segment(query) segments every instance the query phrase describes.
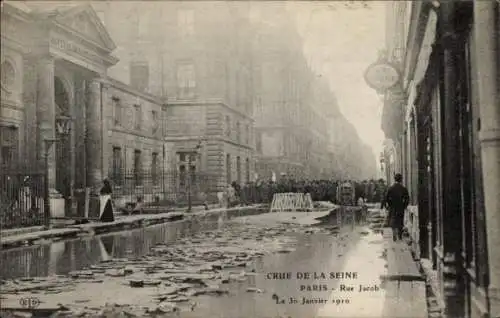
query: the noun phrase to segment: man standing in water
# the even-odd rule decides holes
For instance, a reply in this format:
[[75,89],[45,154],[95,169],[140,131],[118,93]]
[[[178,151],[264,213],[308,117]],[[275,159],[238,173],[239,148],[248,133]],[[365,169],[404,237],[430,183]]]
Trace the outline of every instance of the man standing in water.
[[407,189],[402,184],[402,175],[398,173],[394,177],[395,183],[388,189],[384,199],[382,200],[381,208],[387,207],[389,212],[388,219],[393,232],[393,241],[400,240],[402,239],[402,232],[404,224],[404,213],[409,203],[409,194]]

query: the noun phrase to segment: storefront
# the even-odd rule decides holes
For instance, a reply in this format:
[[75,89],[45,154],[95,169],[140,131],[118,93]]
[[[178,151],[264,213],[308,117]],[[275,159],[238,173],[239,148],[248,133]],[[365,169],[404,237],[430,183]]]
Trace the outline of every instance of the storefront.
[[[402,140],[401,155],[406,184],[413,196],[418,197],[418,244],[412,244],[415,254],[419,256],[423,264],[430,264],[428,270],[437,280],[433,282],[435,294],[442,303],[444,315],[451,317],[496,317],[500,315],[499,293],[500,279],[500,256],[496,248],[500,243],[498,210],[500,212],[499,197],[499,136],[500,118],[498,74],[499,63],[498,44],[499,32],[498,2],[459,2],[413,3],[410,16],[396,17],[401,24],[409,23],[410,27],[405,39],[399,42],[406,43],[403,76],[408,84],[406,104],[402,121],[403,128],[395,132],[393,127],[385,126],[386,135],[394,141]],[[395,115],[387,110],[384,120],[391,122]],[[384,111],[394,106],[386,103]]]

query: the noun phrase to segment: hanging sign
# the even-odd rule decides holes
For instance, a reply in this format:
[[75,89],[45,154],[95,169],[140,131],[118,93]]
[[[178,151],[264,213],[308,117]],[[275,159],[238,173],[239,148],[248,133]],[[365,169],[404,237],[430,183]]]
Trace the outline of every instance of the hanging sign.
[[374,89],[379,93],[383,93],[397,85],[400,79],[400,74],[396,67],[389,63],[384,61],[378,61],[378,62],[371,64],[365,72],[364,77],[367,85]]

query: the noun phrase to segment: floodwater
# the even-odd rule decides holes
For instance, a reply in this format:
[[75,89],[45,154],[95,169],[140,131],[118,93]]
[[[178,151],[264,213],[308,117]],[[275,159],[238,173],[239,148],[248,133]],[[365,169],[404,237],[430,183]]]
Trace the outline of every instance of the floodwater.
[[[353,232],[340,241],[339,237],[327,234],[297,234],[296,250],[287,254],[271,254],[255,261],[253,266],[256,274],[241,282],[231,282],[229,289],[232,291],[229,295],[220,297],[200,296],[197,301],[198,305],[195,311],[182,313],[181,318],[201,318],[208,317],[227,318],[250,317],[278,317],[282,318],[315,317],[317,312],[327,303],[314,303],[319,299],[331,301],[331,293],[338,288],[341,279],[330,279],[330,273],[337,273],[343,270],[347,255],[358,239],[357,235]],[[352,302],[352,298],[346,295],[338,298],[338,309],[342,312],[343,302]],[[260,292],[248,292],[253,289]],[[304,299],[310,302],[304,305]],[[297,303],[291,302],[292,297]],[[290,274],[290,278],[284,275]],[[322,273],[326,275],[321,278]]]
[[[219,263],[225,258],[230,258],[232,269],[221,269],[218,274],[227,273],[231,278],[216,289],[228,291],[219,295],[210,293],[191,296],[181,293],[177,300],[188,297],[191,310],[184,308],[175,315],[182,318],[227,317],[311,317],[329,301],[333,292],[344,279],[331,277],[343,270],[348,254],[359,238],[359,234],[351,226],[347,229],[323,230],[326,224],[319,224],[312,228],[277,222],[271,225],[265,214],[227,220],[223,215],[195,220],[185,220],[111,234],[88,237],[2,251],[1,278],[8,281],[19,278],[15,286],[45,283],[39,277],[55,277],[60,287],[51,287],[47,290],[31,291],[22,295],[39,297],[43,303],[53,305],[60,303],[67,307],[74,305],[81,311],[87,312],[88,308],[105,308],[109,303],[146,308],[146,313],[161,305],[156,298],[171,286],[179,286],[169,278],[171,265],[175,267],[178,259],[184,259],[176,269],[182,271],[206,263]],[[165,282],[159,287],[130,288],[125,277],[94,276],[91,280],[68,279],[70,272],[92,268],[101,264],[114,264],[116,260],[132,263],[161,268],[157,274],[144,273],[139,266],[134,269],[142,280],[146,278]],[[22,294],[15,292],[3,295],[5,305],[17,304]],[[233,266],[241,257],[248,261],[252,253],[265,250],[272,251],[253,258],[242,267]],[[337,300],[341,311],[343,302],[350,301],[348,296]],[[4,287],[12,289],[13,284],[9,283]],[[28,277],[38,277],[32,282]],[[193,271],[189,275],[196,276]]]
[[0,280],[28,277],[43,277],[55,275],[63,275],[76,270],[80,270],[103,261],[114,258],[138,258],[147,254],[153,245],[171,243],[183,237],[188,237],[197,232],[217,229],[224,225],[224,219],[216,217],[211,219],[199,220],[184,220],[155,225],[149,227],[106,234],[53,242],[48,241],[44,244],[4,250],[0,252]]

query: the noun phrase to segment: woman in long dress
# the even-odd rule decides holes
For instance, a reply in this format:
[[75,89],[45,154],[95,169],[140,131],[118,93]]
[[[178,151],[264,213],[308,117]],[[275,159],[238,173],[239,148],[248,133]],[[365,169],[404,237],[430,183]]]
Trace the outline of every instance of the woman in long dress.
[[101,208],[100,213],[101,211],[99,218],[101,222],[113,222],[114,220],[114,216],[112,202],[111,200],[112,188],[108,179],[104,179],[103,182],[103,186],[100,191],[101,199]]

